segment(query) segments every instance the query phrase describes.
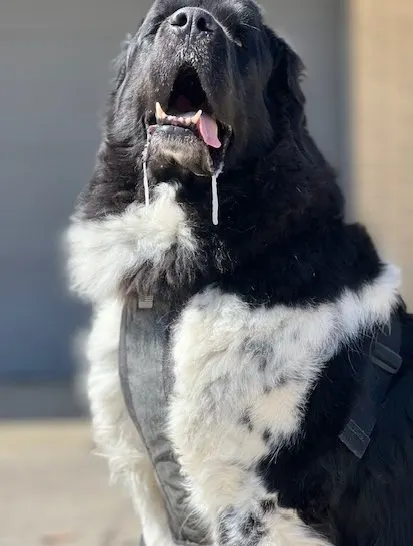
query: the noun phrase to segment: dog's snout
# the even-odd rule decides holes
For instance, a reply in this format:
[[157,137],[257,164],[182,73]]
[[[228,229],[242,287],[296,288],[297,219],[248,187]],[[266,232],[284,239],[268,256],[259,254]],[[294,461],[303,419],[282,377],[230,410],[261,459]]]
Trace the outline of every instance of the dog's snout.
[[213,16],[203,9],[187,7],[177,11],[170,17],[169,22],[170,24],[177,33],[188,35],[197,35],[203,33],[213,33],[217,28],[217,24]]

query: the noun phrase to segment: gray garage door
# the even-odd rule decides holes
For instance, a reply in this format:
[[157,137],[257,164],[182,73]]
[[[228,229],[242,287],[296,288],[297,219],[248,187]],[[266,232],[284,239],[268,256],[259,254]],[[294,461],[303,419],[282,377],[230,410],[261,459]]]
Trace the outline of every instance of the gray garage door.
[[[58,237],[72,208],[75,196],[91,174],[94,154],[98,143],[98,108],[103,105],[109,72],[109,60],[117,53],[119,44],[126,32],[134,30],[134,21],[138,22],[151,2],[139,0],[3,0],[0,10],[0,295],[0,378],[47,379],[69,377],[73,368],[70,346],[74,331],[86,321],[88,311],[66,297],[58,244]],[[336,72],[340,43],[339,0],[267,0],[266,5],[269,21],[291,40],[305,59],[310,77],[306,84],[310,107],[310,122],[326,154],[336,162],[341,162],[343,153],[337,114],[340,105],[339,76]]]

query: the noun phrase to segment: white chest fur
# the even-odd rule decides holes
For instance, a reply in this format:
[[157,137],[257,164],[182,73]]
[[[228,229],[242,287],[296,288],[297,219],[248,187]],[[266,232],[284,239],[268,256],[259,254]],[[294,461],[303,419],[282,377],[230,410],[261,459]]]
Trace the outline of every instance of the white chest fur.
[[346,290],[335,302],[305,307],[289,307],[283,306],[251,308],[237,296],[226,294],[215,288],[208,289],[191,300],[175,326],[173,342],[173,356],[175,367],[175,386],[170,410],[169,429],[171,438],[178,453],[196,504],[206,515],[214,518],[220,509],[251,499],[261,489],[257,479],[250,470],[259,459],[268,453],[269,437],[273,448],[291,440],[299,430],[308,395],[324,365],[345,344],[350,342],[360,331],[377,323],[386,323],[397,300],[398,272],[389,265],[376,280],[356,293]]
[[[309,392],[328,359],[362,330],[376,323],[386,324],[397,301],[398,272],[388,265],[379,277],[356,293],[347,290],[334,302],[317,306],[295,307],[250,308],[238,297],[210,288],[194,297],[185,308],[175,326],[173,341],[174,370],[176,381],[169,411],[169,432],[188,481],[195,507],[205,516],[216,534],[225,507],[235,507],[236,513],[228,531],[233,539],[229,546],[242,544],[237,525],[250,513],[260,516],[268,528],[267,544],[307,546],[325,546],[326,542],[312,535],[295,516],[280,509],[264,516],[259,514],[261,500],[270,500],[254,472],[254,463],[268,453],[268,437],[273,449],[292,439],[299,431]],[[89,391],[94,415],[95,438],[101,449],[109,458],[114,474],[125,476],[140,512],[146,544],[164,546],[172,544],[153,470],[127,416],[119,386],[117,363],[118,322],[125,279],[144,279],[140,273],[150,263],[152,279],[169,273],[173,281],[187,281],[181,274],[202,268],[202,251],[183,209],[176,201],[176,188],[163,183],[156,189],[149,207],[133,203],[120,215],[109,215],[99,220],[87,220],[81,216],[74,218],[67,237],[70,248],[71,286],[81,295],[94,303],[96,315],[94,331],[89,343],[92,366]],[[110,337],[107,331],[105,316],[109,317]],[[112,306],[115,302],[118,314],[114,318]]]

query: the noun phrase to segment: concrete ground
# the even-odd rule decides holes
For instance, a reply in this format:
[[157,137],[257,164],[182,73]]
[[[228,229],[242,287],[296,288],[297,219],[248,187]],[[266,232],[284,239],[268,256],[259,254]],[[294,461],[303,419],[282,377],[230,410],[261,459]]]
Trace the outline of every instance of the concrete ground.
[[0,422],[0,546],[138,546],[139,527],[129,500],[118,487],[109,487],[108,482],[108,471],[104,460],[91,454],[92,445],[88,421],[77,420],[73,421],[58,420],[46,422],[22,422],[16,421]]

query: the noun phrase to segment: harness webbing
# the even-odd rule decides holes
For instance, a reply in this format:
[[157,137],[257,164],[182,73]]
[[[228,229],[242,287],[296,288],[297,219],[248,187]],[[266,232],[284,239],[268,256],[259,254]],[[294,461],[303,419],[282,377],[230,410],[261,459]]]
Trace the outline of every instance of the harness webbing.
[[359,459],[363,457],[370,443],[373,432],[382,407],[392,384],[402,365],[402,360],[400,356],[401,342],[401,325],[398,317],[394,316],[387,330],[376,334],[360,358],[352,360],[352,365],[356,367],[356,377],[361,381],[361,387],[352,409],[346,425],[339,437],[346,447]]

